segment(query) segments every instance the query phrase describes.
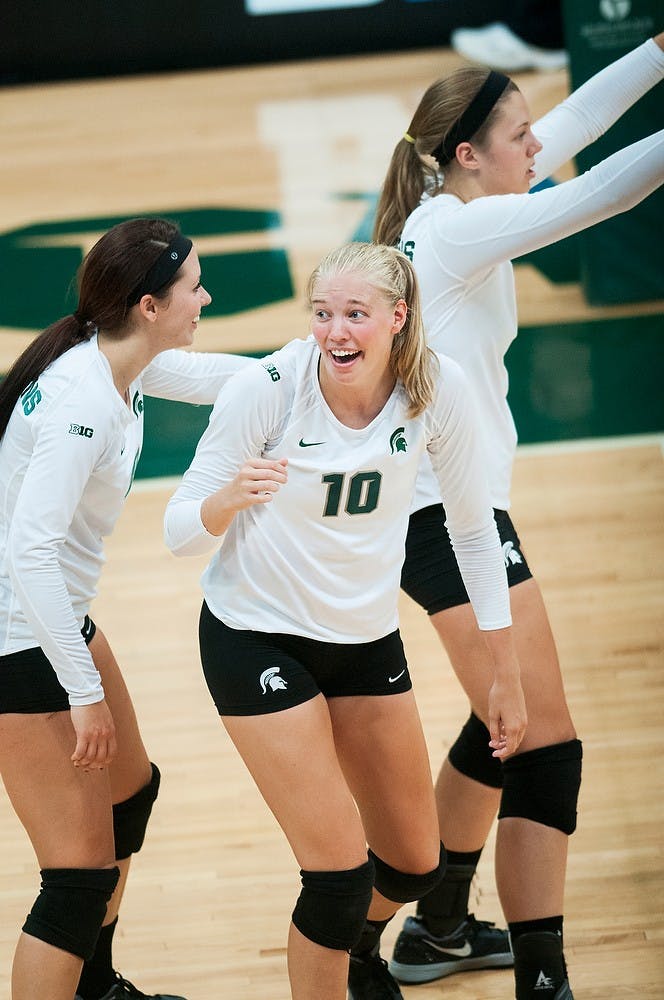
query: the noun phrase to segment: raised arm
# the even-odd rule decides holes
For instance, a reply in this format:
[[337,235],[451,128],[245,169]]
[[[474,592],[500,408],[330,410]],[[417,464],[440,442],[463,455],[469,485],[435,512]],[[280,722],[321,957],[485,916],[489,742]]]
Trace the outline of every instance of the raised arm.
[[545,246],[631,208],[664,182],[664,129],[616,152],[583,174],[566,182],[529,194],[507,194],[475,198],[452,213],[442,210],[439,222],[435,211],[432,216],[432,242],[443,268],[464,280],[485,268]]
[[664,78],[664,33],[660,33],[600,71],[534,124],[533,131],[544,146],[535,159],[536,183],[544,179],[607,131],[622,115],[646,93]]

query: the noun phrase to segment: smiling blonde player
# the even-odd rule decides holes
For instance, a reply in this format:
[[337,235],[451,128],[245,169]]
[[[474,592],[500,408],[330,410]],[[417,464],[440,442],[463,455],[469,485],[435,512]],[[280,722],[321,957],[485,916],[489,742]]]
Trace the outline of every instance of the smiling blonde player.
[[203,577],[204,601],[200,622],[201,655],[206,679],[222,721],[289,841],[301,870],[302,888],[289,930],[288,967],[294,1000],[345,1000],[347,987],[352,999],[402,996],[378,951],[379,933],[401,904],[436,884],[442,871],[434,797],[428,758],[398,628],[397,604],[408,517],[421,456],[428,453],[448,507],[448,526],[494,668],[490,713],[493,751],[500,757],[517,749],[525,723],[518,665],[513,652],[504,565],[476,445],[474,419],[464,378],[455,362],[434,355],[425,345],[415,276],[408,258],[392,248],[353,243],[329,254],[314,272],[309,287],[313,338],[293,343],[229,382],[221,395],[191,465],[166,511],[166,543],[179,556],[216,550]]

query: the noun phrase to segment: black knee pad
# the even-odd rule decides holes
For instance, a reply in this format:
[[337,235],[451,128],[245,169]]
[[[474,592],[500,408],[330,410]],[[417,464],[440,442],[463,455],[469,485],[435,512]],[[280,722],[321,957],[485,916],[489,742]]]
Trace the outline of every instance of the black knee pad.
[[357,868],[339,871],[301,871],[302,889],[292,915],[293,924],[308,939],[324,947],[337,950],[349,951],[360,939],[371,900],[374,880],[374,864],[369,860]]
[[581,779],[582,757],[582,745],[580,740],[576,739],[562,743],[535,749],[509,758],[503,763],[504,779],[503,791],[498,818],[515,817],[525,818],[559,830],[568,835],[572,834],[576,828],[577,804]]
[[106,908],[119,878],[119,867],[108,869],[42,869],[41,874],[41,890],[22,928],[24,932],[53,946],[87,960],[93,956]]
[[446,865],[446,852],[441,842],[440,849],[439,863],[432,871],[419,875],[404,873],[390,866],[370,850],[368,853],[375,866],[375,887],[383,896],[390,900],[401,903],[417,900],[432,890],[443,878]]
[[152,777],[149,783],[128,799],[113,806],[113,822],[116,860],[122,860],[139,851],[143,843],[147,825],[152,809],[153,804],[157,797],[160,783],[160,772],[157,766],[152,762]]
[[492,756],[492,752],[489,746],[490,732],[483,722],[472,712],[448,754],[448,758],[456,770],[482,784],[498,789],[502,788],[503,780],[502,766],[500,760]]

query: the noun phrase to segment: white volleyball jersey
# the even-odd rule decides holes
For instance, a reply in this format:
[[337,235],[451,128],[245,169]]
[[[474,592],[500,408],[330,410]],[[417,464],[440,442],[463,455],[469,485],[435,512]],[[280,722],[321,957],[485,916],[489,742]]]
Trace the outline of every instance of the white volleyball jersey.
[[225,380],[249,360],[225,355],[201,354],[173,350],[160,354],[130,386],[127,406],[114,386],[109,362],[98,348],[96,336],[64,353],[21,394],[0,444],[0,656],[41,645],[74,706],[92,703],[103,698],[100,678],[79,630],[95,595],[103,560],[103,540],[112,530],[125,502],[141,451],[143,436],[143,393],[200,403],[212,403]]
[[[399,247],[413,260],[421,289],[425,327],[431,347],[456,359],[469,378],[476,402],[493,506],[508,510],[517,433],[507,401],[508,376],[503,357],[517,333],[517,311],[511,259],[541,248],[632,207],[664,181],[664,132],[659,132],[614,154],[584,174],[562,184],[534,192],[478,197],[465,204],[450,193],[425,198],[406,221]],[[664,52],[651,40],[600,72],[532,127],[543,146],[535,161],[536,184],[602,134],[633,103],[664,76]],[[440,500],[431,467],[425,462],[418,485],[415,510]]]
[[[476,439],[475,423],[464,376],[455,362],[441,357],[434,404],[415,419],[408,418],[406,396],[399,383],[381,411],[365,429],[350,428],[334,417],[321,392],[318,376],[319,349],[314,339],[296,341],[230,381],[220,396],[191,465],[167,508],[165,523],[166,544],[178,555],[195,554],[218,547],[201,580],[210,611],[232,628],[294,634],[339,643],[367,642],[387,635],[398,626],[397,604],[406,533],[417,471],[422,456],[428,448],[445,499],[450,537],[481,629],[501,628],[511,624],[505,570]],[[238,511],[222,539],[208,534],[201,521],[201,506],[206,497],[234,479],[245,460],[257,456],[288,460],[288,480],[269,503]]]

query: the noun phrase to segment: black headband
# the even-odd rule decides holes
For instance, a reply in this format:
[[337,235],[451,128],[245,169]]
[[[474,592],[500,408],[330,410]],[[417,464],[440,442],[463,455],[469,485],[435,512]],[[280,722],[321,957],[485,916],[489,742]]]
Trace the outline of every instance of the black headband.
[[183,235],[178,233],[166,248],[162,251],[148,271],[137,290],[128,298],[129,305],[137,304],[144,295],[157,292],[167,284],[188,256],[193,246],[192,241]]
[[457,147],[460,143],[469,141],[487,119],[491,111],[505,90],[510,81],[509,77],[501,73],[492,70],[475,96],[460,117],[456,120],[447,134],[431,154],[442,167],[454,159]]

